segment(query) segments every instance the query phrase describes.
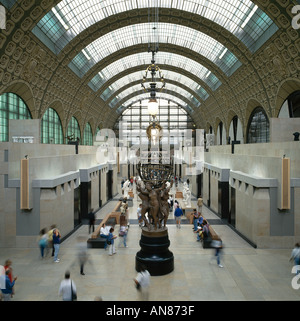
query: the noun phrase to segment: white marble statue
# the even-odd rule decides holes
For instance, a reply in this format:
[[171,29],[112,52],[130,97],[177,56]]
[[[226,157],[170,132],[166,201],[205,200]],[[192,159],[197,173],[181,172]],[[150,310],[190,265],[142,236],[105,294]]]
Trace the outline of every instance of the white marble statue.
[[183,188],[182,192],[183,196],[183,200],[185,200],[186,196],[185,197],[187,190],[188,187],[186,182],[183,183]]
[[187,186],[184,190],[183,195],[183,200],[185,204],[186,207],[191,207],[191,192],[189,188]]
[[123,198],[127,198],[128,199],[130,198],[129,193],[129,191],[130,181],[127,179],[124,184],[122,189],[123,191]]

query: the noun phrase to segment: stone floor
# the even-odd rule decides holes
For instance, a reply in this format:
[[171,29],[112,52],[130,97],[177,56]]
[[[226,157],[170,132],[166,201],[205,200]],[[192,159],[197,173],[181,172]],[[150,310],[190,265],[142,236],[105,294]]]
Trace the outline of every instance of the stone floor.
[[[203,249],[200,243],[196,241],[196,236],[192,231],[192,226],[184,220],[180,230],[173,223],[173,213],[169,216],[168,231],[171,244],[169,249],[174,253],[174,271],[167,275],[151,277],[150,301],[227,301],[291,301],[300,299],[300,290],[293,289],[291,282],[295,275],[291,273],[293,264],[289,260],[291,249],[255,249],[225,224],[220,224],[220,219],[204,207],[204,215],[222,238],[224,245],[222,261],[223,268],[218,267],[213,257],[213,249]],[[92,301],[98,296],[102,297],[103,301],[135,301],[139,299],[138,293],[134,286],[133,279],[136,275],[135,266],[135,255],[140,250],[139,243],[141,232],[136,219],[137,197],[135,193],[133,207],[129,208],[130,227],[128,237],[128,248],[117,247],[117,254],[110,257],[105,249],[88,249],[89,261],[85,267],[85,276],[80,275],[76,254],[77,236],[89,237],[87,224],[82,226],[61,244],[59,256],[61,263],[54,263],[50,255],[41,260],[38,248],[24,248],[20,249],[10,248],[0,248],[0,261],[2,265],[7,258],[12,259],[14,272],[18,279],[15,286],[15,295],[12,301],[61,301],[58,292],[59,286],[66,270],[70,270],[72,278],[76,284],[78,292],[78,301]],[[102,219],[114,207],[119,194],[114,199],[105,205],[96,215],[97,219]],[[194,199],[191,206],[195,205]],[[115,243],[118,247],[119,240]]]

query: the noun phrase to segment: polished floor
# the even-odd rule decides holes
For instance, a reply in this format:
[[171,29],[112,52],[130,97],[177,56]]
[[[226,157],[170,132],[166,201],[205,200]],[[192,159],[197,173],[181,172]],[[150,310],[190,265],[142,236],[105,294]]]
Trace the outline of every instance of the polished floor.
[[[170,249],[174,255],[174,271],[167,275],[151,277],[150,301],[221,301],[292,301],[300,299],[300,290],[293,289],[292,280],[295,275],[291,273],[293,265],[289,260],[291,249],[255,249],[239,236],[229,227],[221,222],[218,217],[204,207],[203,211],[204,215],[222,238],[224,243],[222,261],[223,269],[218,266],[213,256],[214,252],[210,249],[203,249],[200,243],[196,241],[196,236],[192,231],[192,226],[185,220],[179,230],[173,222],[173,214],[170,214],[168,228],[171,245]],[[15,287],[15,294],[11,301],[61,301],[58,292],[59,286],[66,270],[70,270],[72,279],[76,283],[78,295],[78,301],[94,301],[96,297],[101,297],[103,301],[135,301],[140,299],[132,279],[136,276],[135,265],[135,255],[140,250],[139,243],[141,231],[137,223],[136,210],[138,203],[135,193],[133,206],[129,208],[130,227],[127,240],[128,248],[118,247],[119,240],[116,241],[117,253],[111,257],[104,249],[88,249],[89,261],[85,266],[85,275],[80,275],[77,257],[77,242],[78,236],[89,237],[87,224],[82,226],[61,244],[59,256],[61,263],[54,263],[50,255],[41,260],[38,248],[0,248],[0,264],[4,264],[6,259],[11,259],[14,273],[18,277]],[[114,207],[119,194],[97,213],[97,219],[101,219]],[[191,206],[195,205],[194,199]]]

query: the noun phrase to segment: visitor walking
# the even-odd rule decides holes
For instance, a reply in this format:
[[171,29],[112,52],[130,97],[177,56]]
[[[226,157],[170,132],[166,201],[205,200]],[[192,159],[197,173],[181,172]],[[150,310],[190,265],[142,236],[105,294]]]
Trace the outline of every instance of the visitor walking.
[[88,254],[87,249],[86,238],[82,236],[79,236],[77,239],[77,252],[80,268],[80,273],[81,275],[85,275],[84,270],[84,266],[88,259]]
[[183,216],[183,212],[181,208],[178,206],[175,210],[174,215],[176,222],[176,227],[180,229],[181,227],[181,217]]
[[52,226],[51,224],[50,230],[48,232],[48,249],[52,250],[52,252],[51,256],[53,257],[54,256],[55,248],[54,250],[53,239],[53,232],[56,227],[56,226],[54,223]]
[[300,262],[300,244],[298,243],[296,243],[294,248],[293,249],[291,254],[290,261],[294,260],[294,265],[297,266],[298,266],[296,274],[299,274],[300,272],[300,266],[299,268]]
[[111,227],[109,231],[108,237],[107,239],[107,243],[109,247],[108,248],[108,253],[111,257],[114,254],[116,254],[115,246],[114,241],[115,237],[116,239],[117,237],[118,236],[114,235],[113,236],[114,228]]
[[119,233],[120,238],[119,247],[121,243],[123,240],[123,244],[125,248],[129,247],[127,245],[127,241],[128,227],[125,225],[121,225]]
[[95,225],[95,212],[94,214],[93,209],[90,210],[92,211],[88,214],[89,222],[89,234],[92,232],[90,231],[94,232],[95,230],[94,223]]
[[149,300],[149,296],[150,278],[150,274],[144,265],[141,265],[140,270],[140,272],[139,272],[134,280],[136,287],[138,290],[140,294],[140,300],[145,301]]
[[55,263],[59,263],[60,261],[60,259],[58,259],[58,255],[60,248],[60,241],[61,235],[58,229],[56,227],[53,231],[53,238],[54,254],[54,261]]
[[[5,262],[4,268],[5,272],[5,276],[7,275],[8,277],[11,284],[13,283],[13,281],[17,279],[17,278],[13,276],[13,274],[12,261],[9,259],[8,258]],[[10,295],[11,295],[12,298],[15,293],[14,287],[12,286]],[[6,271],[8,271],[8,272],[6,275]],[[5,281],[6,283],[6,280]]]
[[13,296],[13,288],[17,279],[17,277],[16,277],[11,281],[9,277],[10,270],[7,269],[5,272],[5,287],[3,288],[1,288],[2,293],[2,297],[3,301],[10,301]]
[[143,220],[141,210],[142,212],[142,204],[139,204],[138,208],[137,209],[137,216],[139,224],[139,227],[142,227]]
[[212,242],[212,246],[215,250],[215,255],[214,255],[217,261],[218,266],[221,268],[223,268],[223,265],[221,263],[221,252],[223,248],[223,245],[221,240],[219,239],[217,240],[213,240]]
[[72,279],[70,277],[70,273],[71,272],[67,271],[65,273],[65,279],[61,281],[61,283],[59,289],[59,296],[62,296],[62,300],[65,301],[73,301],[77,299],[77,292],[76,285]]
[[39,244],[41,256],[41,258],[44,258],[45,250],[46,248],[47,250],[48,244],[48,235],[47,230],[48,229],[44,228],[40,231],[39,240]]

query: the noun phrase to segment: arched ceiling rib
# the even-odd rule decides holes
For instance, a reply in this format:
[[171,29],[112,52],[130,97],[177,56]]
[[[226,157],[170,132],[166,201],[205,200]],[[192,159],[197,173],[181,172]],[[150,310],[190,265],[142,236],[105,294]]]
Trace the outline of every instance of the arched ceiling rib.
[[[179,94],[176,92],[169,90],[171,91],[166,91],[157,93],[156,97],[168,100],[171,99],[187,111],[190,116],[192,117],[193,112],[193,108],[189,105],[189,101],[183,96]],[[117,110],[119,107],[124,106],[128,107],[127,106],[131,105],[134,101],[138,100],[142,100],[149,99],[149,94],[144,92],[143,90],[139,90],[138,92],[132,93],[128,95],[118,102],[114,109]],[[113,113],[111,117],[115,118],[118,116],[117,113]]]
[[[164,73],[172,72],[173,74],[177,74],[178,80],[183,79],[188,79],[193,82],[195,88],[196,86],[196,92],[199,91],[205,92],[209,96],[213,97],[214,93],[212,89],[203,81],[193,73],[181,68],[176,67],[168,65],[163,64],[158,66],[163,70]],[[141,82],[143,74],[148,65],[138,65],[127,69],[125,69],[109,79],[108,80],[103,87],[107,88],[114,85],[117,81],[128,75],[134,74],[137,77],[140,73],[141,77],[134,80]],[[104,88],[96,93],[100,95],[100,94],[105,92]],[[131,77],[131,83],[133,80]]]
[[[200,105],[201,103],[192,95],[186,90],[180,86],[176,86],[172,84],[168,83],[168,89],[164,89],[163,92],[166,93],[176,93],[186,98],[186,100],[190,106],[194,109],[197,109]],[[138,84],[132,85],[117,94],[111,99],[107,102],[107,103],[111,109],[119,105],[122,99],[128,96],[128,95],[136,93],[137,96],[141,89],[142,89],[140,83]],[[145,87],[148,88],[150,87],[149,84],[145,83]],[[145,92],[144,90],[143,93]]]
[[[177,23],[183,26],[191,27],[203,32],[217,40],[235,54],[238,59],[243,63],[248,61],[247,57],[256,50],[255,44],[262,45],[261,37],[268,28],[267,35],[272,35],[276,27],[269,18],[260,8],[256,8],[254,4],[259,1],[234,1],[230,0],[220,1],[216,0],[212,1],[198,0],[185,1],[169,0],[162,0],[158,3],[162,6],[159,10],[161,22],[166,22]],[[112,1],[101,1],[103,7],[97,11],[93,4],[97,5],[101,2],[66,0],[61,2],[54,0],[50,3],[44,1],[41,9],[47,11],[51,16],[51,4],[55,5],[59,2],[58,6],[68,2],[69,6],[76,5],[76,10],[70,10],[70,15],[74,14],[71,19],[78,19],[79,23],[83,22],[80,16],[83,13],[86,17],[93,18],[101,11],[105,12],[104,17],[85,23],[82,29],[78,29],[78,34],[74,33],[72,40],[68,40],[58,56],[58,62],[57,66],[65,66],[86,46],[99,37],[113,30],[135,24],[139,22],[144,23],[148,20],[147,16],[149,1],[142,1],[130,0],[120,1],[116,0]],[[77,91],[77,102],[81,92],[87,92],[86,85],[83,78],[80,85],[81,91]],[[266,22],[265,26],[260,30],[259,18],[262,23]],[[87,3],[91,4],[92,14],[88,11]],[[26,14],[34,10],[35,6],[31,5],[32,9],[27,9]],[[203,64],[211,71],[212,64]],[[54,15],[52,21],[48,20],[44,26],[55,21]],[[187,54],[187,49],[182,47],[182,54]],[[225,80],[214,72],[223,84]],[[254,38],[247,38],[252,31]],[[53,71],[53,75],[57,74],[58,67]],[[223,90],[231,90],[230,85]],[[267,10],[272,10],[268,6],[264,4]],[[53,76],[49,75],[49,84]],[[53,24],[54,28],[60,24]],[[34,15],[32,20],[37,21]],[[258,27],[258,32],[253,30]],[[184,73],[187,77],[190,73]],[[249,21],[245,20],[250,16]],[[190,55],[189,59],[194,59]],[[68,33],[72,30],[69,28]],[[174,72],[177,72],[174,67]]]
[[[105,92],[100,96],[105,102],[109,104],[109,102],[125,90],[133,86],[138,85],[141,87],[141,77],[138,77],[142,74],[140,72],[136,72],[131,74],[132,75],[137,74],[137,78],[133,78],[125,76],[115,83],[107,88]],[[163,74],[165,74],[165,79],[167,84],[171,84],[188,92],[187,98],[193,96],[201,103],[205,101],[208,97],[208,93],[199,85],[197,87],[193,88],[192,87],[182,83],[181,81],[175,80],[171,77],[166,77],[166,75],[174,74],[178,80],[179,75],[170,71],[166,71],[168,72]],[[151,79],[150,78],[146,80],[148,83]],[[159,83],[159,79],[157,79],[157,83]],[[125,79],[129,79],[126,82]],[[194,81],[193,84],[197,84]],[[186,77],[189,81],[191,80]]]
[[[190,73],[192,73],[205,83],[212,91],[216,90],[221,84],[221,83],[217,76],[212,73],[212,72],[202,65],[191,59],[181,55],[165,52],[159,51],[155,56],[155,61],[157,65],[161,67],[163,65],[170,65],[178,69],[182,69]],[[95,91],[97,91],[110,79],[120,73],[120,71],[126,70],[134,67],[139,66],[149,65],[151,62],[151,53],[139,53],[137,54],[129,55],[118,60],[112,63],[101,70],[97,74],[89,83],[90,87]]]
[[[233,49],[243,56],[242,63],[247,59],[247,51],[255,52],[253,45],[261,36],[263,34],[262,30],[273,28],[273,33],[277,27],[273,23],[269,17],[250,1],[236,1],[235,4],[230,3],[226,3],[226,7],[221,8],[226,1],[212,7],[213,1],[197,1],[191,2],[181,1],[184,6],[172,6],[169,0],[159,2],[161,6],[160,11],[165,11],[160,21],[164,22],[169,22],[170,16],[170,10],[167,8],[172,8],[172,12],[175,17],[178,13],[182,16],[185,11],[195,19],[186,18],[186,21],[178,20],[179,25],[191,25],[196,26],[209,35],[226,45],[228,44],[228,48],[224,46],[219,48],[224,48],[220,55],[224,53],[224,57],[229,54],[231,49],[236,48],[239,49]],[[60,49],[69,47],[67,51],[68,55],[62,56],[60,60],[70,59],[74,55],[72,52],[78,53],[78,51],[70,51],[69,44],[73,43],[72,46],[86,46],[99,37],[99,24],[103,21],[111,18],[114,22],[114,26],[107,26],[101,29],[101,33],[106,34],[112,30],[122,27],[129,29],[128,24],[132,25],[139,20],[137,13],[143,12],[144,16],[141,22],[145,22],[146,18],[145,12],[148,12],[148,5],[136,7],[137,1],[121,1],[117,3],[102,2],[102,8],[97,9],[93,6],[93,14],[98,14],[102,9],[105,15],[91,22],[94,17],[90,15],[91,20],[84,25],[81,29],[76,27],[76,23],[80,24],[83,20],[78,16],[71,17],[72,10],[69,11],[70,16],[62,17],[62,13],[66,14],[63,8],[64,0],[57,5],[61,9],[61,13],[55,13],[50,12],[42,19],[45,27],[48,21],[54,22],[56,18],[56,26],[62,23],[57,18],[69,19],[70,24],[68,29],[65,34],[69,33],[70,37]],[[130,21],[126,20],[126,23],[120,24],[119,18],[125,13],[136,17]],[[231,42],[231,37],[226,36],[226,33],[233,35],[240,40]],[[124,2],[127,4],[131,3],[135,5],[120,9]],[[76,1],[68,1],[69,9]],[[249,37],[250,31],[252,27],[257,29],[251,31],[253,38]],[[226,17],[222,14],[227,11],[230,14]],[[260,27],[254,22],[260,19]],[[78,10],[80,6],[77,2],[76,9]],[[75,22],[76,18],[78,21],[72,25],[71,21]],[[209,21],[211,23],[203,24],[203,20],[205,22]],[[76,31],[71,35],[71,29]],[[86,4],[84,9],[88,10]],[[183,26],[178,28],[184,30]],[[240,42],[239,46],[234,45]],[[272,32],[267,33],[270,36]],[[90,33],[94,35],[91,38]],[[223,71],[226,70],[223,65]],[[217,24],[219,28],[215,28]],[[55,42],[59,45],[59,41]],[[239,48],[243,48],[241,52]],[[232,16],[235,19],[231,20]],[[250,43],[253,39],[253,44]],[[108,13],[111,8],[112,10]]]

